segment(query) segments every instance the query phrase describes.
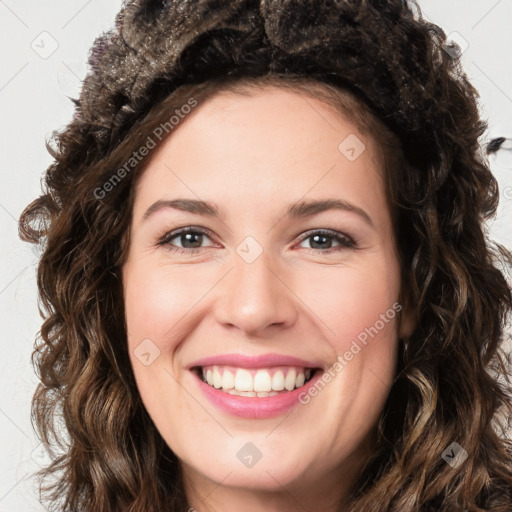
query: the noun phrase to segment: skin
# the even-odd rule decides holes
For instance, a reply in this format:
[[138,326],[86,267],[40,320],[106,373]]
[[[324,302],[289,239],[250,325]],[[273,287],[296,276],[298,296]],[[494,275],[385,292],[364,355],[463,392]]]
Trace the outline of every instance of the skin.
[[[227,353],[258,355],[271,352],[314,360],[327,369],[350,348],[353,341],[399,301],[400,271],[380,163],[372,140],[358,131],[352,122],[321,101],[291,90],[267,87],[245,95],[221,91],[193,110],[162,144],[137,184],[130,235],[129,253],[123,272],[129,355],[141,398],[157,429],[180,460],[185,477],[185,488],[190,505],[199,511],[258,511],[335,510],[335,504],[346,496],[361,470],[364,456],[371,452],[374,430],[395,376],[398,338],[408,334],[408,321],[389,320],[307,405],[297,404],[292,411],[269,419],[244,419],[222,412],[204,397],[187,366],[199,358]],[[288,219],[283,215],[290,202],[339,198],[367,212],[373,226],[355,212],[332,209],[307,218]],[[223,220],[168,208],[161,209],[142,221],[144,213],[157,200],[178,198],[199,199],[216,203],[227,215]],[[355,134],[367,147],[355,161],[349,161],[337,147],[349,134]],[[166,234],[184,226],[202,227],[212,233],[189,241],[177,235],[165,246],[157,243]],[[301,239],[304,232],[329,228],[351,238],[356,246],[345,246],[330,236],[316,244],[312,236]],[[247,236],[253,237],[264,252],[250,265],[235,250]],[[145,338],[159,348],[161,354],[147,367],[133,353]],[[240,462],[236,453],[250,441],[263,455],[250,469]],[[170,247],[188,248],[188,254],[173,252]]]

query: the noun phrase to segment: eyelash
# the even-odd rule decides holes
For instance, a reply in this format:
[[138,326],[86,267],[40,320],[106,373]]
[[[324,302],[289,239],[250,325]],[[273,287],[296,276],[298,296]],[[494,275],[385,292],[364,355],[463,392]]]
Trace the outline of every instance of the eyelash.
[[[315,235],[319,235],[332,238],[341,244],[339,246],[330,248],[325,250],[321,249],[308,249],[318,254],[334,252],[350,248],[355,249],[357,244],[348,236],[333,230],[319,229],[309,231],[304,234],[299,241],[299,244]],[[182,254],[192,254],[208,247],[190,248],[173,247],[170,242],[179,236],[184,234],[191,233],[205,235],[210,238],[212,238],[209,231],[198,227],[189,226],[165,234],[160,239],[158,243],[159,246],[166,246],[170,251]]]

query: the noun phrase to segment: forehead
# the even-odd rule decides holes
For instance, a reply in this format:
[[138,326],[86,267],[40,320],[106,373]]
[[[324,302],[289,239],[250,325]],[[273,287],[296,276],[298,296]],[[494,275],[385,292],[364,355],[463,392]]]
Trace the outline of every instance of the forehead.
[[[221,89],[212,95],[184,120],[181,125],[197,122],[197,116],[201,117],[200,123],[205,125],[215,123],[231,124],[236,127],[265,125],[266,131],[270,129],[272,134],[279,133],[279,142],[286,141],[288,132],[293,139],[308,138],[317,143],[319,137],[329,136],[329,132],[338,132],[338,135],[344,131],[364,133],[366,129],[359,120],[345,112],[351,109],[341,97],[336,98],[322,89],[321,85],[315,83],[315,89],[304,90],[291,88],[291,86],[277,86],[271,85],[257,86],[249,84],[242,84],[234,91],[230,89]],[[370,140],[370,145],[374,146],[374,141]],[[340,104],[337,109],[333,103]],[[350,99],[351,103],[355,104],[354,100]],[[320,95],[316,96],[316,90]]]
[[145,196],[145,189],[150,187],[152,195],[176,192],[199,196],[215,195],[226,199],[246,194],[259,200],[278,201],[280,196],[295,196],[296,200],[310,192],[334,194],[357,188],[364,190],[370,201],[376,200],[370,196],[382,193],[381,162],[374,141],[367,135],[363,135],[352,121],[332,106],[303,92],[277,87],[266,87],[242,92],[219,91],[186,115],[157,149],[138,184],[137,196]]

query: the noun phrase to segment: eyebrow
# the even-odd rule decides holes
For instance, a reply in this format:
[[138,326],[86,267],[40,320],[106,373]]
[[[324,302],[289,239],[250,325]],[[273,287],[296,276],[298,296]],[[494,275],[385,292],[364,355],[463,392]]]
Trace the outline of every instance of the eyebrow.
[[[354,213],[361,217],[365,222],[374,228],[374,224],[368,213],[364,210],[344,200],[336,199],[325,199],[321,200],[299,201],[290,205],[286,211],[284,216],[290,218],[304,218],[313,216],[329,210],[335,209]],[[182,211],[210,217],[222,219],[225,218],[225,214],[221,212],[217,205],[207,201],[191,199],[174,199],[172,200],[159,200],[154,203],[147,209],[142,218],[142,221],[146,221],[151,215],[160,210],[170,208]]]

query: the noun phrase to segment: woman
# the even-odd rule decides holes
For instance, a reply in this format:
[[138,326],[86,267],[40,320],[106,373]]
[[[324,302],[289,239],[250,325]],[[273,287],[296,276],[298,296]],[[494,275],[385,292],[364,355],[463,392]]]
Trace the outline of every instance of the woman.
[[34,397],[33,413],[43,441],[57,433],[52,416],[61,406],[69,447],[41,475],[62,472],[48,499],[70,510],[177,510],[439,511],[506,511],[512,508],[512,447],[505,431],[512,415],[510,372],[502,345],[512,297],[496,256],[509,265],[510,254],[486,241],[482,223],[496,211],[498,188],[477,141],[487,126],[478,116],[476,97],[441,29],[422,20],[418,7],[399,1],[353,1],[336,4],[296,2],[127,2],[117,17],[116,29],[96,39],[74,119],[57,137],[59,148],[49,148],[55,160],[47,172],[45,193],[24,211],[20,223],[23,238],[35,242],[45,236],[46,246],[39,267],[38,286],[47,313],[34,359],[42,381]]

